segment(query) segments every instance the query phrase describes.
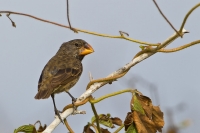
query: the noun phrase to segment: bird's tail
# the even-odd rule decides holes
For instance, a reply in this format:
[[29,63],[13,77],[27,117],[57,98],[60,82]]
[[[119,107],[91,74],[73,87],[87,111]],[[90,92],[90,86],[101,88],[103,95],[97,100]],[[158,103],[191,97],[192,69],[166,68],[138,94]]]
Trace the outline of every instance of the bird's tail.
[[50,91],[47,89],[43,90],[39,90],[37,94],[35,95],[35,99],[45,99],[49,98],[50,94],[48,92]]

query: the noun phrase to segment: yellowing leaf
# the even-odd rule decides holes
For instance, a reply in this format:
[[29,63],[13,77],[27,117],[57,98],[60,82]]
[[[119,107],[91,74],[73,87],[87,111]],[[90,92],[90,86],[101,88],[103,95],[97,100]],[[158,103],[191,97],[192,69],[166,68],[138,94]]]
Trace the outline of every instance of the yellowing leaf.
[[34,125],[28,124],[30,125],[25,125],[21,126],[18,128],[14,130],[14,133],[22,132],[27,133],[37,133],[37,132]]
[[133,99],[134,99],[132,104],[133,108],[133,110],[140,112],[141,114],[145,114],[144,109],[143,109],[141,104],[137,97],[137,93],[135,93],[134,97],[133,95]]
[[[116,117],[113,118],[113,116],[112,118],[110,114],[104,115],[106,114],[100,114],[98,115],[99,119],[99,123],[107,127],[114,128],[115,127],[114,124],[120,126],[122,125],[122,120],[120,118]],[[94,115],[91,120],[91,123],[94,123],[96,121],[96,117]]]
[[126,132],[127,133],[138,133],[134,125],[132,123],[128,128]]
[[152,103],[151,99],[139,93],[135,93],[132,98],[131,101],[131,112],[128,113],[124,122],[125,130],[126,132],[132,124],[137,129],[137,133],[156,133],[157,131],[162,132],[162,129],[164,125],[163,114],[158,106],[153,106]]
[[113,124],[120,126],[122,125],[122,120],[119,118],[117,117],[113,117],[115,118],[110,118]]

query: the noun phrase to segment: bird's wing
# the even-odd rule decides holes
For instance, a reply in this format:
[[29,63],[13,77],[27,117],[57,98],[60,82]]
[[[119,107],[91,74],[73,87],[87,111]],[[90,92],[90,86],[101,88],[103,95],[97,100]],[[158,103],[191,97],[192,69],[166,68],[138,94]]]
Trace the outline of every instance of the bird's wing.
[[63,61],[52,61],[55,63],[48,63],[48,65],[46,65],[40,77],[38,85],[38,92],[35,97],[37,99],[44,99],[49,97],[54,91],[57,87],[64,85],[71,82],[72,81],[80,76],[82,72],[82,67],[81,62],[73,59],[68,59],[67,62]]

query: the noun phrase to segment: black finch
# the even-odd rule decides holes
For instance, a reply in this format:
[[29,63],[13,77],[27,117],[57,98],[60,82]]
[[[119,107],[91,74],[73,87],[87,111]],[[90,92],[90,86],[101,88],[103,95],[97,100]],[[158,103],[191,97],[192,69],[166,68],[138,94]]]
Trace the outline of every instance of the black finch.
[[45,99],[50,97],[51,96],[53,100],[55,113],[59,116],[60,120],[61,119],[58,111],[55,105],[54,96],[54,94],[64,92],[68,93],[74,102],[74,99],[70,93],[68,92],[77,82],[82,74],[83,68],[81,61],[82,61],[85,55],[89,54],[94,52],[93,48],[85,41],[80,39],[76,39],[68,42],[63,43],[58,51],[55,56],[52,57],[45,66],[40,76],[38,84],[38,92],[35,97],[35,99]]

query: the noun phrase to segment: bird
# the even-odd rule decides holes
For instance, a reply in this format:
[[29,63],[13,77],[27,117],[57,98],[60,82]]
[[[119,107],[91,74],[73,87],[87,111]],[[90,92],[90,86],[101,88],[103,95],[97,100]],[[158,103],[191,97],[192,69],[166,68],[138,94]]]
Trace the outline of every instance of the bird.
[[60,112],[61,111],[57,110],[55,102],[54,95],[63,92],[67,92],[72,99],[72,103],[73,103],[77,100],[69,93],[69,91],[78,81],[82,73],[83,69],[82,63],[81,62],[85,56],[94,52],[92,46],[85,41],[81,39],[75,39],[70,41],[69,41],[62,44],[57,52],[48,62],[43,69],[38,82],[38,91],[36,95],[35,94],[35,99],[46,99],[50,97],[52,98],[54,107],[55,114],[59,117],[60,121],[63,122],[60,116]]

